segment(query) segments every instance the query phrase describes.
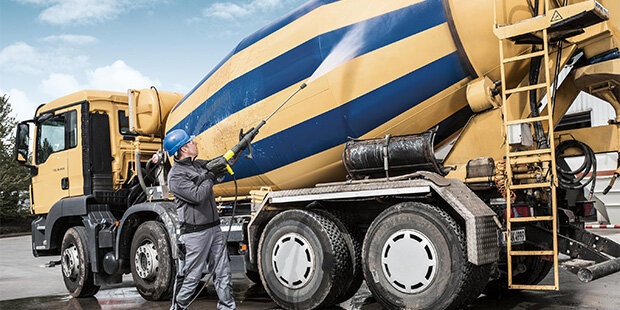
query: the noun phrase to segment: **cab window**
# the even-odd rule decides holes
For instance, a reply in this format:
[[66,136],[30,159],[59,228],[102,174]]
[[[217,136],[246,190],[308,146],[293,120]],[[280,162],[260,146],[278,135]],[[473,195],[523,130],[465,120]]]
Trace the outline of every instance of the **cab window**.
[[121,135],[125,135],[132,134],[132,133],[129,129],[129,119],[125,111],[121,110],[119,112],[118,110],[119,130],[121,134]]
[[46,161],[49,156],[53,153],[65,150],[77,146],[77,114],[75,110],[68,112],[56,115],[44,121],[37,126],[36,164],[40,164]]

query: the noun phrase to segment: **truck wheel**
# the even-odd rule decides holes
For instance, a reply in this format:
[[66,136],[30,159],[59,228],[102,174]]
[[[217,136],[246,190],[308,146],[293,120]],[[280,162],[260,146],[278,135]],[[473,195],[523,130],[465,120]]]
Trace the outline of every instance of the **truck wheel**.
[[434,206],[417,202],[407,202],[395,205],[382,212],[371,224],[365,236],[362,255],[364,275],[369,288],[377,300],[387,309],[439,309],[456,308],[468,304],[480,294],[488,280],[491,265],[476,266],[468,262],[467,257],[465,234],[459,224],[446,212]]
[[346,276],[348,280],[345,284],[345,288],[340,296],[336,299],[336,303],[344,302],[354,296],[361,286],[363,279],[362,263],[361,262],[363,237],[349,216],[337,210],[314,209],[312,211],[327,218],[336,224],[347,246],[351,260],[352,269],[351,270],[351,274]]
[[246,270],[246,277],[253,282],[257,284],[262,284],[261,282],[260,273],[255,271]]
[[259,241],[258,256],[258,266],[265,289],[272,299],[280,306],[286,309],[311,309],[333,305],[341,294],[347,281],[346,277],[351,274],[351,260],[347,246],[336,224],[325,217],[311,212],[300,210],[289,210],[276,215],[266,226]]
[[94,285],[94,275],[91,269],[90,259],[88,254],[87,237],[86,231],[84,227],[78,226],[69,229],[64,235],[61,248],[61,263],[64,282],[66,287],[72,296],[77,297],[89,297],[95,295],[101,287]]
[[164,226],[162,223],[155,221],[147,221],[139,226],[134,235],[131,246],[130,261],[132,276],[136,287],[141,296],[147,300],[154,301],[165,300],[171,297],[174,281],[175,268],[171,257],[170,242]]

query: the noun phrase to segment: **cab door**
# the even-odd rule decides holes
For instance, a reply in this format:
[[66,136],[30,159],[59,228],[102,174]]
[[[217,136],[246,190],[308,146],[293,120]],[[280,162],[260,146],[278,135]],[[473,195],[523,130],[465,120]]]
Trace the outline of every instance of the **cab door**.
[[69,177],[69,172],[70,162],[77,160],[81,163],[81,158],[71,158],[70,154],[72,150],[76,150],[78,142],[78,114],[75,105],[72,109],[57,110],[49,114],[44,113],[36,127],[36,136],[34,157],[37,172],[32,178],[32,200],[35,214],[42,214],[47,213],[54,203],[63,198],[70,196],[71,181]]

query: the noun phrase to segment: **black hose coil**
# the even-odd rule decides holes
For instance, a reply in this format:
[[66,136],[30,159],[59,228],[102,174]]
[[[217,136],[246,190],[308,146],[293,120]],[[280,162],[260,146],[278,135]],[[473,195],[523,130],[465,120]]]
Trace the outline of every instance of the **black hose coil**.
[[[594,191],[596,179],[597,162],[595,154],[589,146],[582,142],[575,140],[567,140],[560,143],[555,150],[556,162],[560,160],[560,156],[569,148],[577,148],[581,150],[584,155],[584,160],[582,165],[573,171],[565,169],[557,165],[557,167],[559,186],[564,189],[580,189],[584,188],[591,183],[590,196],[591,197]],[[592,171],[591,177],[584,183],[580,182],[591,172]],[[582,176],[577,177],[580,173]]]

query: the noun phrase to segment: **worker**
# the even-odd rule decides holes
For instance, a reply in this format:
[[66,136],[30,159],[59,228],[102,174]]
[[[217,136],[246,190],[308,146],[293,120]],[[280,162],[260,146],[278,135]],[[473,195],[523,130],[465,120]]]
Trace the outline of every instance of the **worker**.
[[164,140],[164,147],[169,156],[174,156],[174,163],[168,175],[168,183],[170,191],[175,197],[181,234],[179,238],[179,261],[173,300],[172,309],[186,309],[190,304],[201,281],[206,264],[208,274],[215,273],[214,285],[219,299],[217,309],[235,309],[236,307],[232,294],[231,274],[227,250],[222,251],[225,245],[222,232],[219,226],[220,222],[212,187],[217,177],[226,174],[226,161],[223,157],[219,157],[210,165],[211,170],[207,169],[208,161],[197,159],[198,148],[193,136],[188,135],[183,129],[176,129],[167,134]]

